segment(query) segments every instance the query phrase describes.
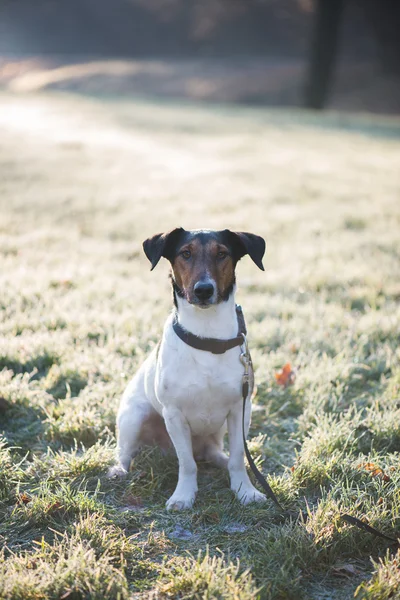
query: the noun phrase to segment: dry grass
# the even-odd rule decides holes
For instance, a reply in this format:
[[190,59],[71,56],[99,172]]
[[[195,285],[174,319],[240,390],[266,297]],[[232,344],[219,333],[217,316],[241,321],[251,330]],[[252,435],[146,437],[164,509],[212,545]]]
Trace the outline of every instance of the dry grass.
[[[358,598],[389,598],[396,586],[396,555],[386,552],[386,544],[338,520],[343,509],[388,532],[400,532],[400,407],[399,301],[400,297],[400,143],[387,121],[271,111],[52,95],[0,96],[0,370],[0,419],[4,442],[0,448],[0,539],[5,547],[0,562],[0,598],[150,598],[152,594],[172,598],[351,598],[358,587]],[[126,382],[157,340],[171,303],[166,263],[151,274],[140,244],[147,235],[176,226],[251,230],[267,238],[266,274],[244,259],[238,268],[239,300],[245,309],[258,386],[250,445],[285,505],[310,511],[308,522],[282,522],[273,506],[241,508],[230,495],[226,474],[204,467],[200,468],[200,493],[194,509],[178,516],[165,513],[164,503],[175,485],[176,461],[152,449],[139,457],[127,483],[110,483],[104,476],[113,456],[116,407]],[[274,371],[289,361],[299,369],[294,387],[284,390],[275,385]],[[372,461],[387,477],[374,475],[363,466]]]

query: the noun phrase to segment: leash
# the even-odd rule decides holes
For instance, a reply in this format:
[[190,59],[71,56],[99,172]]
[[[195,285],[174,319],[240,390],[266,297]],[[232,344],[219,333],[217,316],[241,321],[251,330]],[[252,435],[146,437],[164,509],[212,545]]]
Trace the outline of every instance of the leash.
[[[289,517],[297,517],[300,515],[305,522],[308,515],[300,512],[299,514],[289,511],[285,511],[265,478],[256,465],[248,448],[245,430],[245,417],[246,401],[249,394],[249,370],[252,365],[252,363],[247,341],[246,335],[243,334],[243,350],[240,359],[244,367],[244,371],[242,377],[242,396],[243,400],[242,423],[242,432],[245,454],[249,464],[250,468],[256,479],[267,495],[274,503],[284,516]],[[360,529],[400,546],[400,540],[385,534],[357,518],[351,515],[345,513],[338,516],[339,518],[352,525],[354,525]]]
[[262,474],[257,467],[248,448],[245,429],[245,419],[246,401],[249,394],[249,371],[252,364],[250,353],[248,347],[247,338],[245,334],[243,334],[243,341],[244,351],[240,354],[240,359],[244,367],[244,372],[242,376],[242,396],[243,400],[242,421],[242,434],[245,454],[250,467],[255,477],[268,496],[281,511],[285,512],[272,489]]
[[[301,517],[305,522],[309,516],[304,513],[285,510],[265,478],[256,465],[252,456],[248,448],[245,429],[245,420],[246,402],[249,395],[250,387],[249,382],[250,368],[252,368],[252,363],[247,340],[247,331],[242,309],[240,305],[236,305],[236,313],[238,324],[238,335],[234,338],[223,340],[212,338],[202,338],[191,333],[184,329],[179,323],[176,314],[173,323],[173,329],[180,339],[190,346],[197,349],[211,352],[214,354],[221,354],[232,348],[240,346],[242,350],[240,360],[244,368],[242,379],[242,397],[243,401],[242,418],[242,431],[244,450],[250,468],[259,484],[263,489],[268,497],[276,506],[285,518]],[[351,515],[345,513],[339,515],[339,518],[352,525],[377,537],[384,539],[392,544],[397,544],[400,548],[400,539],[385,534],[357,518]]]

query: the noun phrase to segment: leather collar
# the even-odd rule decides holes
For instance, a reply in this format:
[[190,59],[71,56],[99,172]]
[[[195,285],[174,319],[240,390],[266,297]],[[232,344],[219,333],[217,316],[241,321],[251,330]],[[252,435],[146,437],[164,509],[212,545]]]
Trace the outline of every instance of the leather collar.
[[173,328],[178,337],[184,342],[190,346],[196,349],[210,352],[214,354],[223,354],[228,350],[243,345],[244,341],[244,337],[247,333],[244,317],[241,306],[236,304],[236,312],[238,324],[238,334],[236,337],[225,340],[214,338],[203,338],[193,334],[182,327],[178,321],[176,314],[173,323]]

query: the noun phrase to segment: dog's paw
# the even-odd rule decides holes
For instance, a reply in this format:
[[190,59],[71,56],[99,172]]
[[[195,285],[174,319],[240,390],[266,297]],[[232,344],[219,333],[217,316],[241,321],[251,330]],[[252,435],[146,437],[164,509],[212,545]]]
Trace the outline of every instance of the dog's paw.
[[267,497],[263,493],[259,492],[256,488],[252,487],[244,490],[240,490],[237,494],[239,500],[243,505],[247,505],[254,502],[259,503],[263,503],[267,501]]
[[175,492],[169,499],[166,503],[166,507],[168,511],[178,511],[192,508],[195,500],[196,493],[194,492],[190,494],[183,494]]
[[109,469],[107,475],[108,479],[121,479],[125,478],[128,474],[128,471],[121,465],[115,465]]

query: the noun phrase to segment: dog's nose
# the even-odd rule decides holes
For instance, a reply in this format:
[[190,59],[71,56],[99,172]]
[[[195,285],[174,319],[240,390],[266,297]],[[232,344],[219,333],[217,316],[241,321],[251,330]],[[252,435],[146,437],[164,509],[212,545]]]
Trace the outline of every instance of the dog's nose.
[[202,282],[197,282],[194,287],[194,292],[197,298],[200,300],[204,301],[210,299],[214,292],[214,287],[212,283]]

